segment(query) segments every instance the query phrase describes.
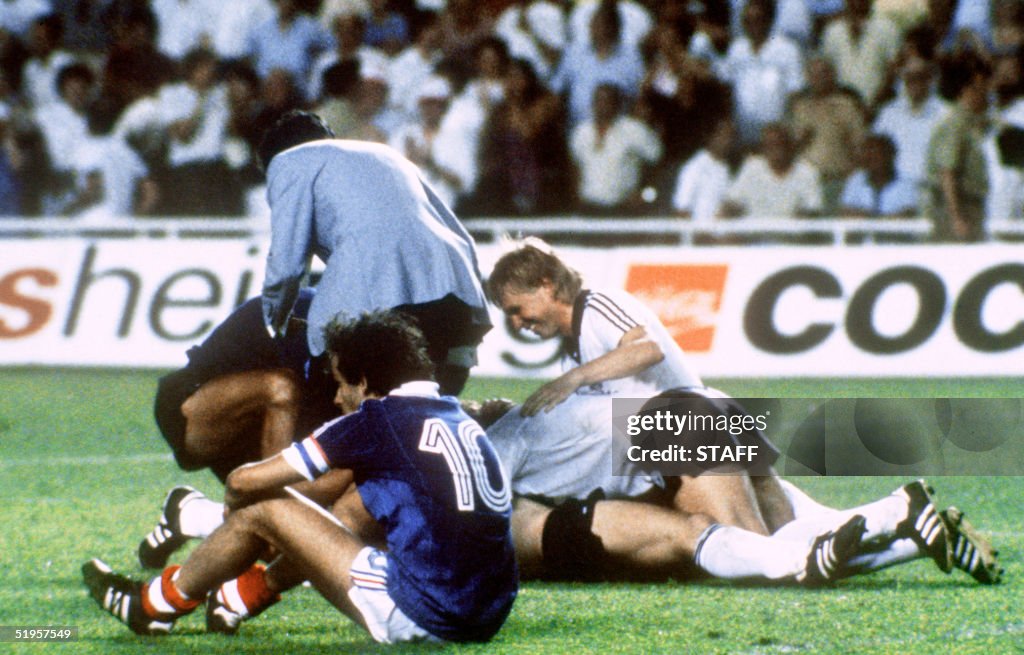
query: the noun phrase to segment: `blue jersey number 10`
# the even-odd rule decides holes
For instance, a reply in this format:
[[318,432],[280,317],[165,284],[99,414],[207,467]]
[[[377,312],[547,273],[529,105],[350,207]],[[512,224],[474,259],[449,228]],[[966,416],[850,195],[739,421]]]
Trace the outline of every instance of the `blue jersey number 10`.
[[443,456],[453,477],[457,507],[461,511],[475,511],[475,495],[479,497],[487,508],[495,512],[506,512],[511,506],[511,494],[503,474],[499,472],[496,489],[492,484],[478,440],[485,435],[476,422],[468,420],[458,424],[458,436],[454,435],[446,422],[440,419],[434,418],[425,421],[418,448],[422,451]]

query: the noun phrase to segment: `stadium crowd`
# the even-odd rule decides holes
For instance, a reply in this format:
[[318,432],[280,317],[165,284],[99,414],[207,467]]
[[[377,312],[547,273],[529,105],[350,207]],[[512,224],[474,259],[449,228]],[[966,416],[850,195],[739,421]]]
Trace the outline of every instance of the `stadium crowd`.
[[307,107],[322,116],[339,137],[389,143],[417,163],[438,193],[464,217],[578,213],[596,216],[679,214],[697,222],[744,216],[932,216],[949,239],[977,239],[985,218],[1024,215],[1024,177],[1018,167],[1024,114],[1024,0],[929,0],[915,4],[865,0],[316,0],[0,0],[0,216],[226,216],[247,214],[264,192],[255,154],[262,132],[287,110]]

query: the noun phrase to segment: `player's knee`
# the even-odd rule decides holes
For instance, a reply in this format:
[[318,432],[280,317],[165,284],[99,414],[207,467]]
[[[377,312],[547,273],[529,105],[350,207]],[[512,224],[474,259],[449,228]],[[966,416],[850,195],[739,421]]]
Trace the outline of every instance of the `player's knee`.
[[290,503],[289,499],[279,498],[268,498],[246,506],[229,514],[229,518],[234,517],[236,522],[240,523],[242,527],[267,539],[275,533],[277,524],[283,517],[287,516]]
[[258,531],[257,528],[262,525],[263,517],[263,510],[262,503],[256,503],[231,511],[225,519],[225,524],[229,523],[235,529],[244,529],[248,531]]
[[592,530],[594,506],[599,499],[598,495],[591,495],[586,501],[571,499],[554,508],[547,517],[542,534],[543,578],[555,580],[590,580],[601,579],[605,576],[607,555],[601,540]]

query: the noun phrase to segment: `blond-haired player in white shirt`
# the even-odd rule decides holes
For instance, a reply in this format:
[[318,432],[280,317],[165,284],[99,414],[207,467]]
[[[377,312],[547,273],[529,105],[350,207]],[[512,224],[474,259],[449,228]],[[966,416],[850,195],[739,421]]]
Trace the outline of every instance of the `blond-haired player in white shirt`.
[[999,569],[990,546],[954,513],[939,513],[924,482],[910,482],[883,499],[849,510],[837,510],[820,505],[771,470],[778,451],[757,431],[742,438],[758,445],[759,456],[750,474],[666,476],[639,469],[613,475],[612,398],[647,398],[663,394],[711,402],[725,396],[706,387],[655,314],[631,295],[618,289],[587,290],[578,274],[540,240],[527,239],[498,260],[487,283],[490,299],[502,309],[514,329],[563,340],[563,373],[486,429],[512,481],[517,500],[512,529],[522,574],[567,577],[633,577],[655,573],[680,575],[688,565],[721,578],[747,577],[820,582],[928,556],[947,572],[955,565],[985,584],[998,581]]

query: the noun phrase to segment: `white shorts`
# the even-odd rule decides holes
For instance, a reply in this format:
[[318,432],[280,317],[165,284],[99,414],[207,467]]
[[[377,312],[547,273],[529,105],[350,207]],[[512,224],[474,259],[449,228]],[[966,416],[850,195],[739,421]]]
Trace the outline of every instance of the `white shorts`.
[[364,547],[357,555],[350,568],[350,575],[353,586],[348,593],[349,598],[361,614],[371,635],[376,642],[388,644],[404,642],[419,642],[423,641],[440,643],[444,641],[421,628],[401,611],[395,604],[387,592],[387,554],[371,547]]

